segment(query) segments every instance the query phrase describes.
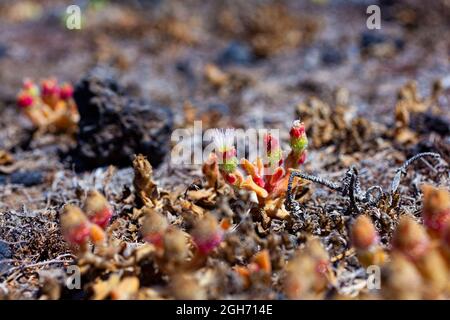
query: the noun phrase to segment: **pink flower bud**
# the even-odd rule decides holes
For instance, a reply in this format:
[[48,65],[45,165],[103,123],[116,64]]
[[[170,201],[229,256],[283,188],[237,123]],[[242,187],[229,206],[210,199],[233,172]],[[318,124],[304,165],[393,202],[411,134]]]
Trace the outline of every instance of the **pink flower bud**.
[[74,90],[72,86],[70,84],[66,83],[62,85],[61,84],[60,91],[60,97],[62,100],[66,100],[72,98]]
[[163,243],[163,237],[164,233],[167,229],[169,224],[165,216],[153,210],[149,209],[144,219],[141,229],[141,233],[145,241],[149,242],[158,247],[162,247]]
[[17,105],[21,108],[26,108],[31,106],[34,102],[34,98],[29,94],[25,92],[21,92],[17,98]]
[[164,233],[162,241],[163,241],[164,252],[164,256],[166,260],[175,263],[184,263],[188,257],[190,252],[189,250],[189,246],[187,242],[186,234],[178,228],[174,227],[169,227]]
[[430,185],[425,185],[421,188],[424,196],[422,217],[423,216],[424,223],[427,227],[429,229],[438,234],[444,231],[443,230],[446,225],[450,220],[450,195],[447,190],[443,189],[439,189],[434,187]]
[[298,120],[294,122],[290,131],[290,139],[291,153],[288,157],[287,162],[288,167],[297,167],[305,162],[306,158],[306,150],[308,145],[308,141],[307,137],[305,133],[305,128],[303,123]]
[[401,252],[413,260],[417,260],[424,256],[430,247],[431,242],[429,237],[422,225],[415,221],[412,217],[406,216],[402,216],[395,232],[393,236],[393,248]]
[[225,174],[225,176],[226,182],[232,185],[234,185],[236,183],[237,179],[235,175],[231,174]]
[[295,121],[290,131],[290,136],[294,138],[298,138],[302,137],[305,133],[305,128],[303,123],[299,121]]
[[48,96],[55,95],[59,94],[59,90],[56,79],[52,78],[50,79],[46,79],[42,81],[41,86],[41,92],[42,96]]
[[113,211],[106,198],[97,191],[91,190],[89,192],[85,203],[84,210],[87,216],[91,222],[99,226],[103,229],[105,229],[109,223],[113,214]]
[[68,242],[72,244],[79,245],[86,243],[89,239],[91,230],[91,226],[87,218],[81,210],[81,209],[75,206],[70,205],[66,205],[64,208],[60,218],[61,224],[61,230],[64,237]]
[[30,90],[34,88],[35,86],[34,82],[31,79],[27,78],[28,79],[24,79],[23,84],[23,89],[26,90]]
[[198,220],[192,232],[192,236],[195,243],[200,253],[205,255],[209,253],[213,250],[222,242],[223,236],[223,231],[220,227],[218,223],[216,218],[212,215],[206,214],[202,219]]
[[352,242],[356,249],[362,250],[366,250],[370,249],[374,245],[378,244],[379,238],[377,233],[375,227],[369,217],[365,215],[360,215],[355,221],[352,226],[351,231],[351,236]]

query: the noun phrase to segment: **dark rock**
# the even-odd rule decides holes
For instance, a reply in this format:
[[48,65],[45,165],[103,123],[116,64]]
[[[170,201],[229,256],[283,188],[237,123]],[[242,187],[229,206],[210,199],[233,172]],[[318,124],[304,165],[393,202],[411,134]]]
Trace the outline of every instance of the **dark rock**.
[[180,60],[176,62],[175,67],[178,72],[189,75],[193,74],[192,68],[190,63],[189,60]]
[[346,58],[345,53],[340,50],[337,48],[331,46],[327,46],[323,48],[321,55],[321,59],[322,63],[328,66],[337,65],[341,64]]
[[125,91],[117,82],[114,74],[110,69],[95,69],[79,82],[75,88],[74,97],[80,112],[79,132],[77,136],[77,146],[69,155],[77,171],[91,170],[95,168],[110,165],[121,167],[129,166],[135,154],[141,153],[147,156],[152,165],[156,167],[160,164],[167,153],[170,145],[169,141],[173,123],[173,115],[169,109],[133,99],[126,95]]
[[403,50],[405,45],[405,41],[400,38],[396,38],[373,30],[371,31],[366,31],[361,34],[360,41],[360,49],[364,54],[369,52],[379,45],[391,45],[394,50],[399,51]]
[[42,184],[45,178],[43,172],[39,171],[18,171],[8,175],[0,175],[0,184],[13,184],[22,185],[26,187],[29,187]]
[[374,31],[366,31],[362,33],[360,41],[360,45],[361,49],[368,49],[376,45],[381,44],[387,41],[388,40],[387,36],[381,33]]
[[396,49],[400,51],[404,49],[405,45],[405,40],[399,38],[395,38],[397,39],[394,39],[394,44],[396,48]]
[[434,132],[440,134],[441,136],[445,136],[450,135],[450,121],[442,116],[434,114],[428,112],[426,113],[417,113],[412,115],[411,120],[411,125],[410,123],[411,128],[420,133],[427,133]]
[[298,84],[298,86],[299,90],[304,91],[311,94],[315,94],[318,95],[323,92],[323,85],[320,83],[310,79],[304,79],[306,80],[301,80]]
[[219,56],[217,61],[219,65],[238,64],[244,65],[252,63],[255,59],[255,56],[253,55],[252,50],[249,46],[244,43],[233,41],[224,50]]
[[195,73],[192,67],[192,66],[191,62],[187,59],[184,59],[177,61],[175,65],[176,70],[182,75],[184,76],[187,81],[188,85],[192,88],[195,85],[196,81]]

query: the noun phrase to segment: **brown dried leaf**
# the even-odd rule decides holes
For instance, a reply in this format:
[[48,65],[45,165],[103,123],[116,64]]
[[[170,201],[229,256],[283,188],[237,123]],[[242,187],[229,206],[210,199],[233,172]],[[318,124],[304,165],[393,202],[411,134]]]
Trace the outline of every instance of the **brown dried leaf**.
[[156,183],[152,179],[153,173],[151,164],[142,154],[138,154],[133,161],[133,166],[135,175],[133,182],[137,196],[140,198],[144,205],[153,206],[154,202],[153,203],[154,199],[159,197],[159,194]]

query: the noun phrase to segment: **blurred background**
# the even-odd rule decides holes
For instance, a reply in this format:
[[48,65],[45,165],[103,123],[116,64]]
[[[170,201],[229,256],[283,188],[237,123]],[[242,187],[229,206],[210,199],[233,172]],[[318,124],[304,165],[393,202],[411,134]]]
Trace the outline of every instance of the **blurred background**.
[[[86,71],[98,64],[110,65],[117,69],[122,81],[133,94],[167,105],[180,116],[184,102],[190,101],[201,110],[217,109],[232,125],[281,123],[292,118],[294,105],[309,95],[316,95],[324,99],[330,98],[338,87],[346,87],[353,103],[362,114],[383,121],[383,116],[390,119],[398,88],[408,80],[417,79],[420,91],[426,94],[434,80],[441,78],[449,82],[450,22],[450,5],[448,0],[416,1],[363,0],[247,1],[146,0],[120,1],[97,0],[93,1],[12,1],[2,0],[0,6],[0,108],[13,102],[18,89],[24,77],[39,78],[49,76],[76,83]],[[81,30],[69,30],[66,26],[66,8],[73,3],[81,8]],[[381,30],[368,30],[366,9],[371,3],[381,7]],[[221,71],[234,79],[231,85],[221,85]],[[208,68],[210,63],[218,69]]]

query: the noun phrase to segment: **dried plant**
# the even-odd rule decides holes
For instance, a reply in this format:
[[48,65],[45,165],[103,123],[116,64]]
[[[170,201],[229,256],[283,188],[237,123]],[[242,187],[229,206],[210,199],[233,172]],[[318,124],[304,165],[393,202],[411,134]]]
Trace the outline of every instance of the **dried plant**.
[[402,166],[397,169],[389,191],[384,191],[382,187],[377,185],[369,187],[366,191],[362,191],[357,168],[352,167],[347,170],[341,184],[336,183],[319,177],[296,171],[291,172],[288,184],[286,200],[286,207],[290,210],[296,211],[298,216],[301,211],[300,205],[295,202],[292,190],[292,185],[296,177],[302,178],[327,187],[338,192],[343,196],[349,198],[351,209],[359,212],[357,202],[373,206],[377,206],[381,200],[386,200],[388,206],[392,206],[398,203],[398,194],[397,190],[401,180],[406,174],[409,167],[416,161],[425,157],[429,157],[437,159],[441,159],[440,154],[428,152],[418,154],[404,162]]

